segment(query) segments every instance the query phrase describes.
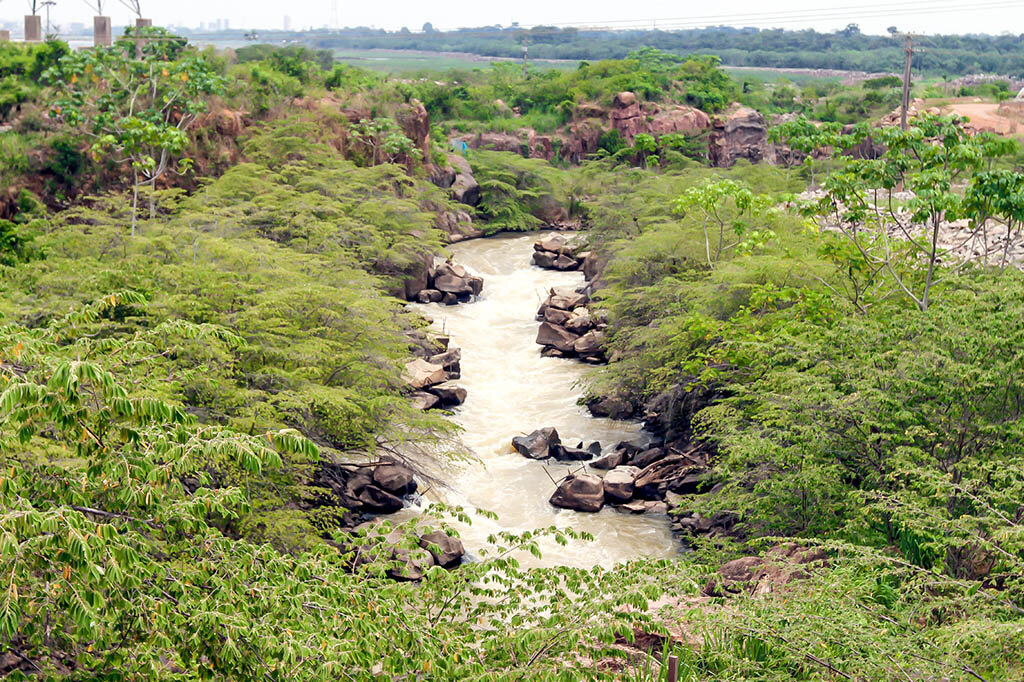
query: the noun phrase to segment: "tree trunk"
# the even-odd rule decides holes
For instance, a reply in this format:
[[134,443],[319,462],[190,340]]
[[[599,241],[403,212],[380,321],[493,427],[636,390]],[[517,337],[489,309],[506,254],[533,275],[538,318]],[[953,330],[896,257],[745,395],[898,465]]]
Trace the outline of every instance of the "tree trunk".
[[133,196],[131,222],[131,236],[134,238],[136,226],[137,212],[138,194],[139,182],[137,169],[133,169]]

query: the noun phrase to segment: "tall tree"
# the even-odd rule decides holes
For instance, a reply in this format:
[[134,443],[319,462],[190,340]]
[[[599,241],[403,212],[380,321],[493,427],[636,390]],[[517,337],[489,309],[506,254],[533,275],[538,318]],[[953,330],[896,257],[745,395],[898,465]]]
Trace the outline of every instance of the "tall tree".
[[[120,39],[111,47],[80,51],[66,55],[43,75],[44,81],[55,89],[51,116],[84,131],[93,138],[92,152],[96,156],[110,154],[131,168],[133,183],[131,233],[135,234],[139,188],[144,184],[153,188],[170,168],[182,174],[190,168],[190,160],[181,156],[188,144],[187,130],[207,107],[207,97],[223,90],[224,81],[207,57],[187,49],[186,42],[162,29],[137,29],[133,36]],[[148,39],[141,49],[137,49],[137,37]],[[151,217],[154,208],[150,201]]]

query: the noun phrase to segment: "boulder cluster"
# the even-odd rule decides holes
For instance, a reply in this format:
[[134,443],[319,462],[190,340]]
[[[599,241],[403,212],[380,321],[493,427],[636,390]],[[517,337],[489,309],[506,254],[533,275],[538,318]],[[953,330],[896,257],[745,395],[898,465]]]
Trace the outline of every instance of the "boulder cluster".
[[403,374],[404,381],[412,391],[411,398],[414,407],[421,410],[440,408],[444,409],[454,407],[463,403],[467,396],[467,390],[453,382],[461,377],[461,349],[451,346],[448,337],[438,336],[428,338],[425,334],[411,335],[411,346],[416,357],[406,362]]
[[564,236],[557,234],[550,234],[534,243],[533,264],[544,269],[563,271],[571,271],[580,270],[590,253],[584,252],[577,254]]
[[[405,501],[415,494],[418,488],[413,472],[406,466],[390,460],[382,460],[375,463],[363,465],[337,463],[326,461],[321,463],[314,476],[313,485],[331,492],[333,499],[322,499],[322,503],[344,507],[351,514],[391,514],[405,507]],[[346,521],[353,522],[358,517],[349,517]]]
[[455,305],[461,302],[469,302],[483,290],[483,279],[467,271],[465,267],[441,258],[433,257],[414,275],[405,282],[405,296],[407,300],[423,303],[443,303],[447,305]]
[[602,457],[600,443],[570,447],[562,444],[555,427],[546,427],[512,439],[515,450],[527,458],[585,462],[591,470],[608,472],[603,475],[582,471],[572,472],[559,481],[550,501],[553,506],[587,512],[597,512],[607,504],[631,513],[668,512],[667,502],[672,496],[701,492],[708,484],[709,470],[705,456],[696,449],[682,450],[674,446],[652,446],[624,440]]
[[537,319],[541,322],[535,342],[543,347],[541,353],[546,357],[574,357],[596,364],[605,362],[604,344],[607,319],[603,311],[592,314],[587,306],[589,298],[586,293],[567,287],[559,287],[550,289],[549,295],[537,312]]
[[373,520],[353,528],[354,535],[362,540],[355,549],[354,564],[358,566],[377,561],[387,561],[391,564],[386,573],[391,579],[406,581],[420,580],[428,569],[434,566],[451,569],[461,565],[465,552],[461,539],[448,535],[444,530],[433,530],[423,534],[410,535],[400,529],[389,530]]

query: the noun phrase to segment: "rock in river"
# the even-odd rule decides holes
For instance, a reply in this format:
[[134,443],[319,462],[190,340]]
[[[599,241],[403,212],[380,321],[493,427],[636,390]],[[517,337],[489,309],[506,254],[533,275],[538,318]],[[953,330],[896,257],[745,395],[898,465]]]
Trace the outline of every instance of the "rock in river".
[[635,479],[641,470],[636,467],[630,466],[619,466],[608,472],[603,481],[604,494],[608,501],[614,503],[628,502],[633,496]]
[[543,346],[551,346],[563,352],[570,352],[574,351],[574,344],[579,337],[569,332],[563,328],[552,324],[548,322],[543,322],[540,326],[536,340],[536,343]]
[[591,474],[576,474],[568,476],[561,481],[549,502],[556,507],[586,512],[599,512],[604,503],[604,490],[602,478]]
[[552,427],[546,427],[534,431],[526,436],[517,436],[512,439],[512,445],[523,456],[534,459],[545,459],[551,456],[551,449],[560,445],[560,439],[556,429]]

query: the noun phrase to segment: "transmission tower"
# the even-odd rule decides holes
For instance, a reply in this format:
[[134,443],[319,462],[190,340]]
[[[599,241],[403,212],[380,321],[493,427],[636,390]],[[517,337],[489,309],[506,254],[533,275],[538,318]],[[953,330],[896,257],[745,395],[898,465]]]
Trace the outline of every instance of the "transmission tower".
[[142,16],[140,4],[141,0],[118,0],[131,11],[139,18],[142,18]]

